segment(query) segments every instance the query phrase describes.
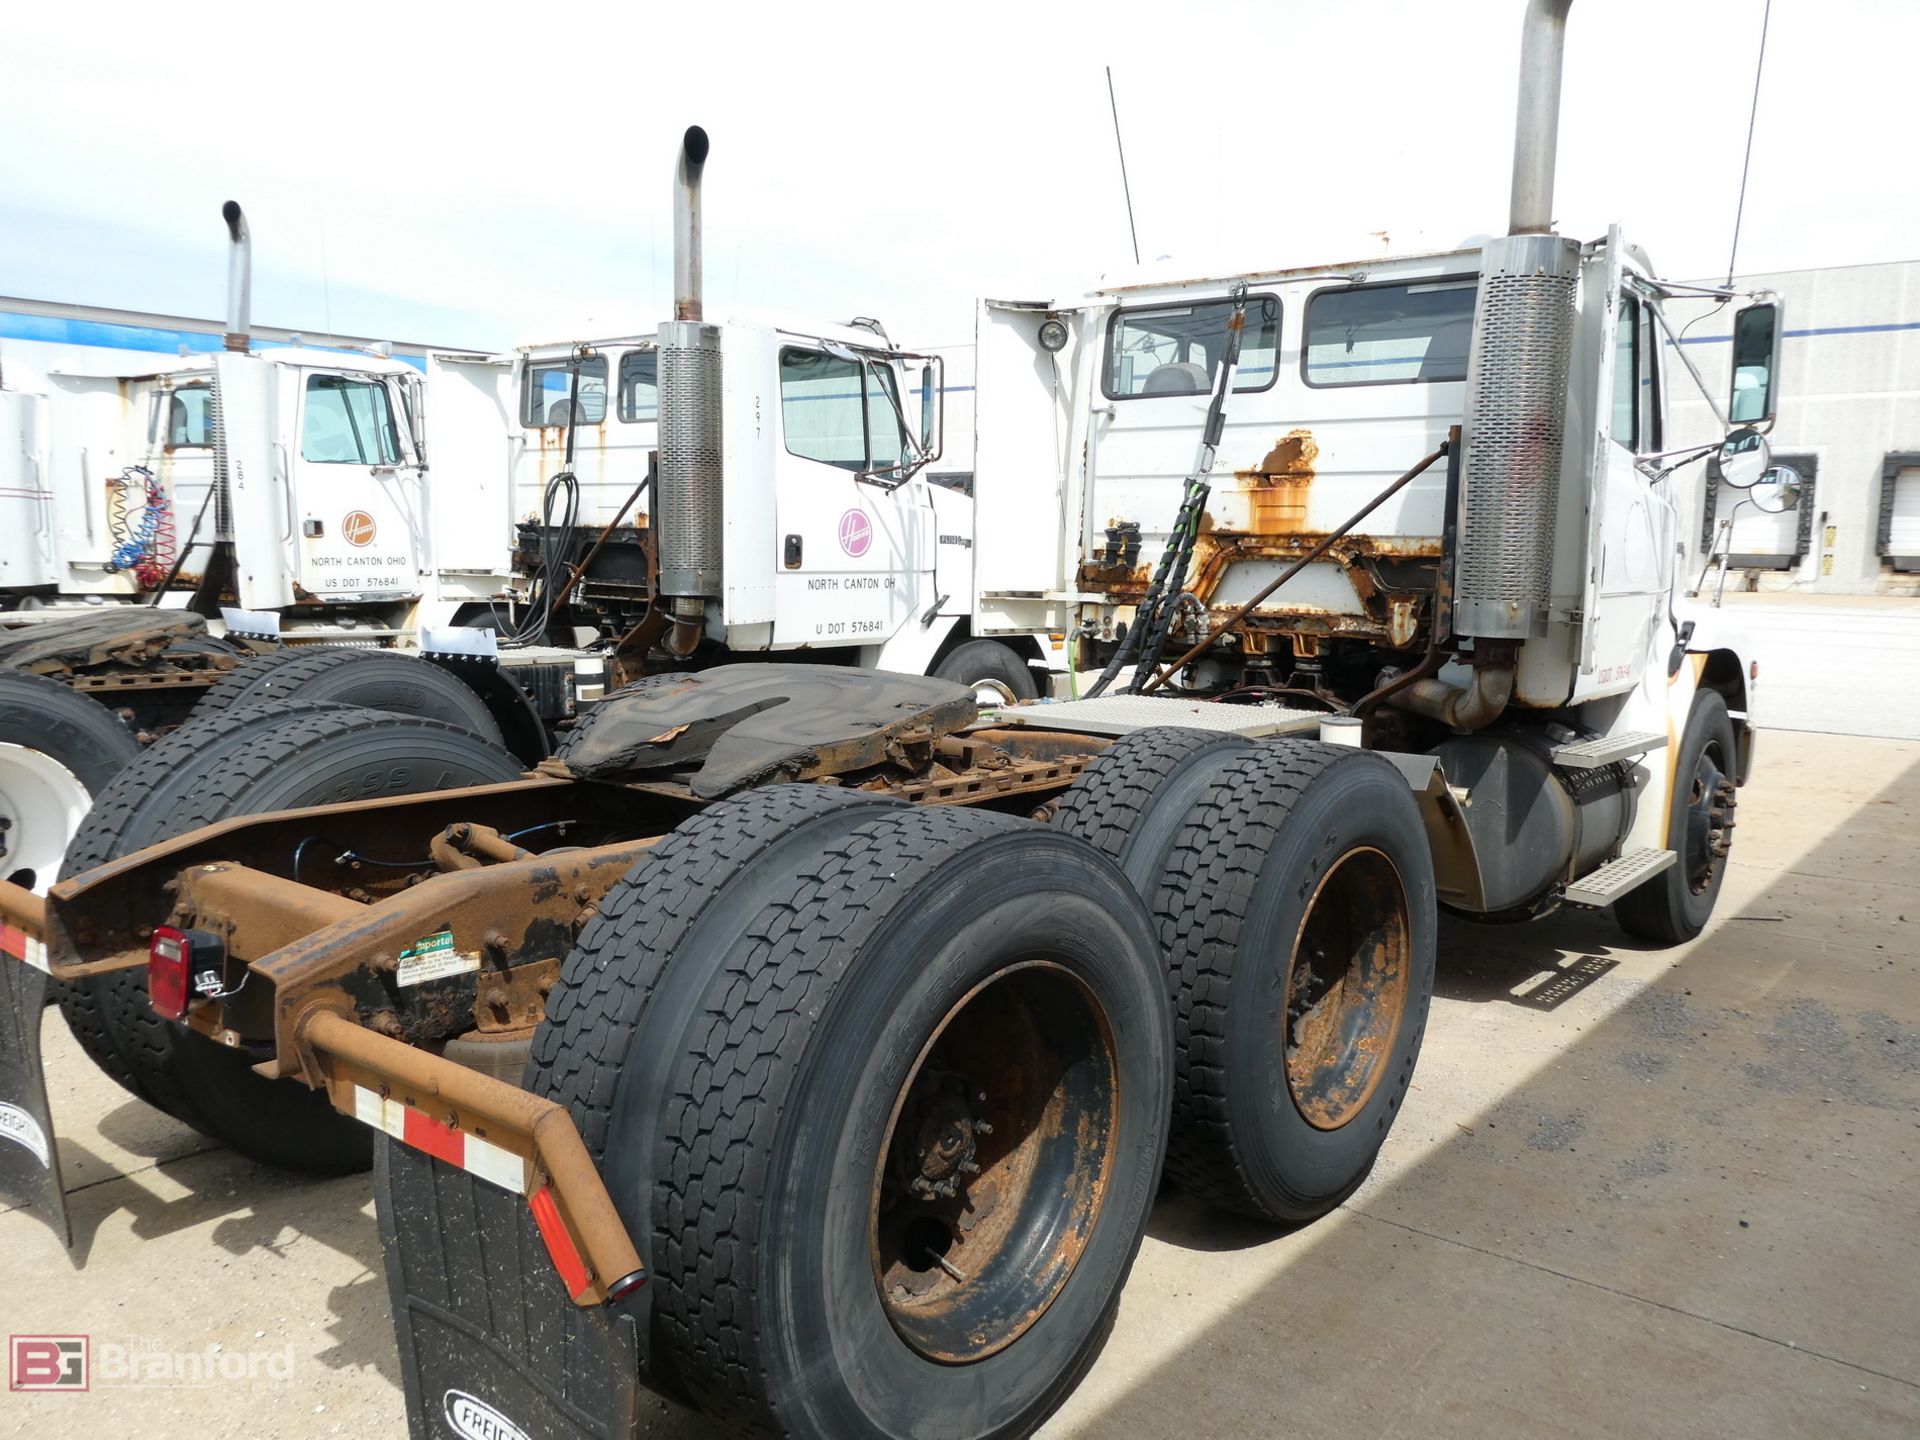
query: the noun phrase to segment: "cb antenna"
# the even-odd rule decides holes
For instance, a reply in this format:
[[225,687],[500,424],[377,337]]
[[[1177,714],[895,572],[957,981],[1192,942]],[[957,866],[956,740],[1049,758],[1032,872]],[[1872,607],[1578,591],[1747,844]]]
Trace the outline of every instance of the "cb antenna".
[[1122,179],[1134,259],[1136,265],[1140,264],[1140,258],[1124,152],[1110,65],[1105,68],[1118,155]]
[[1760,95],[1772,0],[1765,1],[1755,73],[1754,86],[1740,186],[1728,266],[1727,287],[1732,288],[1750,168],[1752,147]]

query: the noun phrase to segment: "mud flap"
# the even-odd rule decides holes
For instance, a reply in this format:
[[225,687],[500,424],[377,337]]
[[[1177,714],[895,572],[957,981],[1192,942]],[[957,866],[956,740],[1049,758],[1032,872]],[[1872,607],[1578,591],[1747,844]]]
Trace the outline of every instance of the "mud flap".
[[[47,996],[48,976],[11,953],[0,956],[0,1200],[29,1210],[49,1224],[64,1245],[71,1247],[71,1231],[61,1181],[40,1050],[40,1027]],[[7,949],[18,933],[7,929]]]
[[549,1440],[629,1440],[637,1431],[648,1288],[617,1304],[580,1308],[567,1296],[528,1207],[521,1198],[384,1136],[376,1142],[374,1182],[378,1221],[397,1335],[411,1440]]

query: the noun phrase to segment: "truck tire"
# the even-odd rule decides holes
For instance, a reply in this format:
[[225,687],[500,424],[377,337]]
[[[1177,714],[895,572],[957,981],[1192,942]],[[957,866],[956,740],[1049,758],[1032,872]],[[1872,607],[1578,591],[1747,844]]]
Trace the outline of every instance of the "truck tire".
[[1615,917],[1629,934],[1663,945],[1678,944],[1696,937],[1710,919],[1726,869],[1726,850],[1730,850],[1737,795],[1737,741],[1725,699],[1711,690],[1696,693],[1676,755],[1666,845],[1680,855],[1677,863],[1614,902]]
[[1093,760],[1057,802],[1052,824],[1089,842],[1121,867],[1144,900],[1153,900],[1165,872],[1167,855],[1190,807],[1226,763],[1255,749],[1257,743],[1247,738],[1179,727],[1155,727],[1126,734]]
[[1421,817],[1403,775],[1380,756],[1345,747],[1286,740],[1267,743],[1225,765],[1189,810],[1153,903],[1167,962],[1177,1040],[1173,1131],[1167,1172],[1186,1188],[1224,1208],[1280,1224],[1307,1222],[1340,1204],[1364,1179],[1397,1114],[1421,1046],[1433,987],[1437,922],[1432,863]]
[[974,689],[977,701],[983,706],[998,705],[1038,698],[1039,691],[1031,669],[1024,659],[1007,646],[992,639],[975,639],[963,642],[938,663],[930,673],[933,677],[950,680]]
[[214,684],[193,709],[195,717],[216,713],[234,705],[296,699],[348,705],[441,721],[464,729],[495,745],[503,743],[500,726],[479,696],[458,677],[426,660],[392,651],[331,646],[283,650],[248,662]]
[[64,852],[92,802],[116,773],[140,754],[141,746],[131,731],[104,706],[54,680],[20,671],[0,671],[0,823],[0,875],[42,894],[57,876]]
[[990,813],[904,806],[798,785],[757,790],[709,807],[644,856],[581,935],[536,1041],[530,1086],[569,1105],[652,1272],[654,1382],[695,1402],[733,1429],[795,1438],[922,1435],[930,1413],[953,1440],[1027,1434],[1064,1399],[1099,1349],[1139,1243],[1164,1152],[1172,1036],[1146,912],[1121,875],[1091,848],[1048,828]]
[[[70,848],[65,873],[74,874],[151,844],[232,816],[511,779],[522,773],[514,757],[459,728],[434,721],[342,706],[276,704],[266,707],[242,706],[190,724],[153,747],[104,791]],[[137,1096],[254,1159],[298,1169],[338,1172],[367,1168],[371,1161],[370,1131],[333,1110],[322,1093],[255,1075],[249,1059],[155,1013],[148,1002],[145,972],[133,969],[71,985],[61,1004],[76,1038],[104,1071]]]

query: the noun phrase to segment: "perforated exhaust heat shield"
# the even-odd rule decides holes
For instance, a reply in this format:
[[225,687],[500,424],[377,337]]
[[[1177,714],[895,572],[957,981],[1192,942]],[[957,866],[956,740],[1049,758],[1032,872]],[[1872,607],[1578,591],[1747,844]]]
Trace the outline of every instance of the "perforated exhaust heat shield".
[[1483,252],[1468,373],[1464,463],[1454,617],[1455,633],[1476,637],[1522,639],[1544,633],[1548,615],[1579,267],[1579,244],[1557,235],[1510,235],[1489,241]]
[[659,326],[659,458],[656,515],[661,594],[676,597],[717,597],[721,595],[723,523],[722,356],[719,327],[702,323],[674,321]]

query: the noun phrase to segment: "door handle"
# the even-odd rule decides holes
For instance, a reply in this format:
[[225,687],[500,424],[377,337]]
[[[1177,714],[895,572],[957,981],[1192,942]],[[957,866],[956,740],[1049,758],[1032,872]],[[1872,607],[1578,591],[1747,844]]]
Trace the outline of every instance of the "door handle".
[[783,562],[786,569],[798,569],[802,563],[802,537],[798,534],[786,534],[784,541]]

